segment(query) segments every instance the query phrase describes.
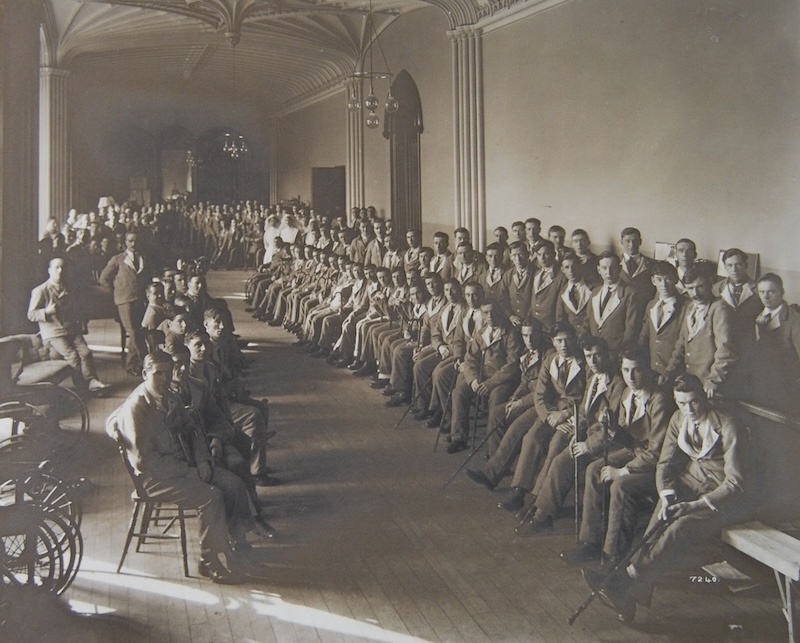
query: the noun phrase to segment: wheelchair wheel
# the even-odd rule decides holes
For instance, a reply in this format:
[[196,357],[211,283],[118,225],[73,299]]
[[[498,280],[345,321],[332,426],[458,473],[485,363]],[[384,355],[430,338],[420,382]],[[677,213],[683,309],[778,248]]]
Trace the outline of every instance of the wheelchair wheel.
[[86,432],[90,431],[90,416],[85,403],[81,397],[74,391],[65,387],[48,383],[40,383],[31,385],[26,385],[20,393],[21,399],[36,407],[43,415],[51,421],[58,424],[61,429],[75,431]]
[[61,566],[58,571],[59,575],[53,582],[51,590],[57,594],[61,594],[72,584],[79,570],[83,553],[83,542],[79,528],[73,520],[57,511],[49,510],[43,507],[40,529],[42,534],[48,538],[50,546],[56,550],[61,560]]
[[23,478],[10,479],[0,483],[0,506],[6,506],[22,502],[39,504],[48,509],[61,512],[80,527],[82,516],[81,510],[74,497],[74,493],[70,486],[58,477],[41,471],[35,471]]
[[[64,563],[59,547],[55,545],[50,533],[39,523],[39,517],[43,514],[39,508],[30,505],[21,507],[25,510],[20,512],[18,507],[7,507],[3,515],[10,523],[0,534],[0,574],[4,583],[16,585],[27,585],[40,587],[49,591],[57,591],[64,573]],[[11,525],[16,523],[19,518],[19,531],[11,529]]]

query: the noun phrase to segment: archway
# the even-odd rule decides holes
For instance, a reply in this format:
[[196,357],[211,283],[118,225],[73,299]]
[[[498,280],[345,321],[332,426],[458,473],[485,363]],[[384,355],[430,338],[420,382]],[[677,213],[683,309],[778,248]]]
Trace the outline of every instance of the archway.
[[395,235],[401,239],[408,229],[421,229],[421,173],[420,136],[424,129],[420,99],[417,86],[408,72],[404,69],[396,77],[392,85],[392,93],[401,105],[396,113],[384,113],[384,135],[390,142],[391,207]]

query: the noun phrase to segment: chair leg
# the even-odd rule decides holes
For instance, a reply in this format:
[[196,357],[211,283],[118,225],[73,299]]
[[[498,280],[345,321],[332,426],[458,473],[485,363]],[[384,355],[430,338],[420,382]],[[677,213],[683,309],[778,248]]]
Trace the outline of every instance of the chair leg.
[[153,509],[152,503],[148,501],[145,504],[144,510],[142,514],[142,519],[140,529],[140,534],[137,538],[136,553],[140,552],[140,546],[146,543],[146,537],[145,535],[149,530]]
[[190,575],[188,561],[187,540],[186,536],[185,519],[183,507],[179,505],[178,510],[178,516],[180,531],[180,542],[184,573],[185,577],[189,577]]
[[130,523],[122,553],[116,572],[116,573],[120,573],[122,566],[127,555],[128,550],[131,543],[140,508],[140,502],[135,501]]

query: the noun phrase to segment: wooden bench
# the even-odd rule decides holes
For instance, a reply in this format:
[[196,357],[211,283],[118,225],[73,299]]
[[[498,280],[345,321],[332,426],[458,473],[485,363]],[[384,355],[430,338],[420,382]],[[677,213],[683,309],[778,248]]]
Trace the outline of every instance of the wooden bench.
[[782,610],[788,624],[790,642],[795,643],[795,628],[793,583],[800,581],[800,540],[758,521],[753,521],[729,527],[721,531],[721,539],[730,546],[773,569],[783,606]]

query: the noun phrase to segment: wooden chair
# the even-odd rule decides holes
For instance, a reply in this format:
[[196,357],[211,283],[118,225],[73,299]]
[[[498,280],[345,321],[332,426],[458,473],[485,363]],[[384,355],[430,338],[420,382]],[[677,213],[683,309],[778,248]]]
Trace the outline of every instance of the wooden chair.
[[[156,500],[148,496],[138,475],[133,468],[127,456],[127,449],[117,427],[117,415],[115,411],[107,420],[106,430],[116,441],[121,458],[134,486],[131,496],[134,505],[121,557],[116,572],[120,573],[133,538],[137,539],[135,552],[139,553],[142,545],[146,544],[147,539],[160,540],[180,540],[184,576],[190,577],[189,571],[185,520],[187,515],[183,506],[179,503]],[[178,523],[179,533],[173,533],[172,529]],[[137,532],[136,525],[141,512],[141,522]]]

